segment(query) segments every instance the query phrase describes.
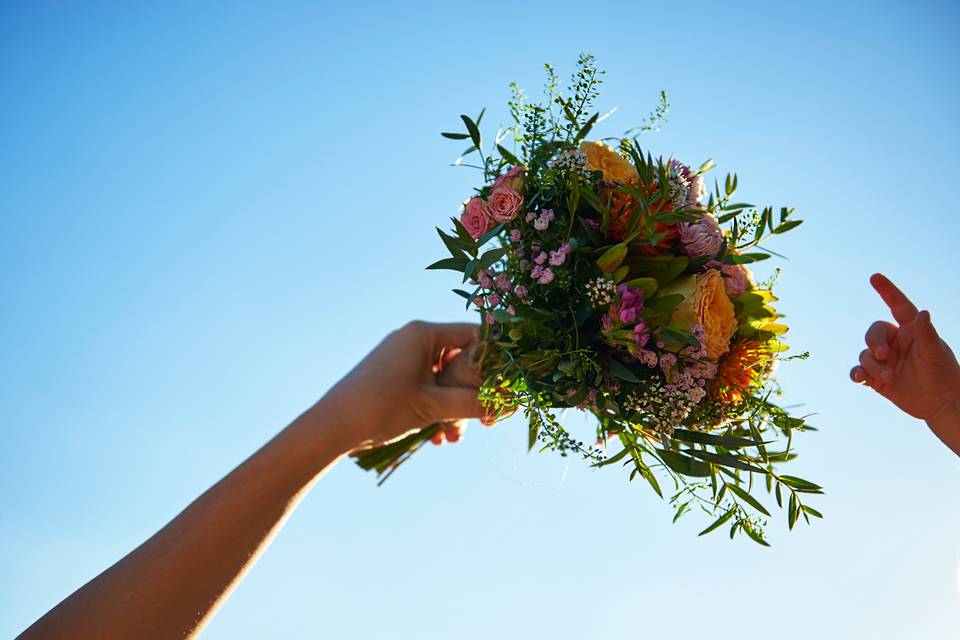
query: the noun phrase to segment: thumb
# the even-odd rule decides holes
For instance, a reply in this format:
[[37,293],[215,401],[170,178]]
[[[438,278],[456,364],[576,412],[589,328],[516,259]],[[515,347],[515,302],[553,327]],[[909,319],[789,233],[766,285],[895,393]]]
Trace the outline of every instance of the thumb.
[[429,389],[433,402],[433,408],[436,413],[433,417],[437,421],[455,420],[467,418],[481,418],[487,415],[478,397],[478,389],[468,387],[446,387],[439,386]]
[[942,354],[943,348],[942,342],[936,330],[932,324],[931,317],[929,311],[925,310],[919,313],[916,319],[917,328],[916,333],[917,344],[919,353],[924,357],[929,359],[938,357]]

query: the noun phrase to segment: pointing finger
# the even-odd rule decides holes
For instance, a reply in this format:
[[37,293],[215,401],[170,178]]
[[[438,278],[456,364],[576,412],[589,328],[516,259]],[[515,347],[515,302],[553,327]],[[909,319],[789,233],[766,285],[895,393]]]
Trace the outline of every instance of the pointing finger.
[[870,277],[871,284],[891,311],[895,319],[901,326],[912,321],[917,314],[917,308],[901,290],[882,274],[877,273]]

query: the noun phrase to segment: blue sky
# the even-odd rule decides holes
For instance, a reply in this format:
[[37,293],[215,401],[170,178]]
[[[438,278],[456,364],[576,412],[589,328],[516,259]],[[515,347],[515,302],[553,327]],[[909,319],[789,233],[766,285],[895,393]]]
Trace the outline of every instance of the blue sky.
[[779,514],[768,529],[772,550],[718,537],[695,538],[704,521],[690,516],[671,526],[667,505],[614,469],[597,472],[546,454],[526,455],[521,421],[471,429],[462,445],[423,453],[379,490],[371,478],[345,462],[323,479],[208,629],[205,637],[569,638],[680,632],[732,639],[744,629],[777,629],[778,638],[942,638],[960,625],[960,462],[920,425],[846,380],[869,322],[887,315],[866,281],[871,271],[884,270],[931,313],[945,339],[960,347],[955,262],[960,225],[952,208],[956,149],[960,146],[958,8],[949,2],[800,3],[785,9],[769,3],[525,3],[521,5],[255,3],[5,3],[0,8],[0,481],[0,636],[9,637],[143,540],[312,402],[386,333],[409,319],[465,320],[450,275],[421,268],[444,254],[431,227],[452,216],[479,176],[450,166],[460,147],[437,135],[486,105],[488,125],[505,123],[509,81],[536,93],[546,61],[568,76],[579,51],[592,51],[608,72],[601,104],[620,108],[597,132],[611,136],[639,123],[665,88],[673,105],[668,126],[647,140],[652,150],[739,173],[741,196],[753,202],[795,206],[806,224],[771,247],[789,257],[778,291],[794,344],[814,356],[780,369],[788,403],[801,404],[822,431],[802,437],[792,472],[825,484],[824,521],[789,534]]

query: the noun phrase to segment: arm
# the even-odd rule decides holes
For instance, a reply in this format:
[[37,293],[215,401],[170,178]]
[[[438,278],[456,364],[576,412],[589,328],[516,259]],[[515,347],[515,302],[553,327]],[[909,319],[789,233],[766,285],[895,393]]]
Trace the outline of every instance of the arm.
[[960,456],[960,365],[950,348],[939,336],[933,325],[928,311],[918,311],[915,305],[891,282],[881,274],[875,274],[871,279],[871,283],[889,308],[897,324],[879,321],[872,324],[866,335],[867,348],[860,353],[860,364],[851,370],[851,377],[855,382],[867,385],[889,400],[906,413],[925,422],[938,438]]
[[[19,638],[183,638],[196,636],[257,559],[316,480],[341,457],[354,449],[386,442],[434,422],[483,415],[475,389],[438,386],[436,374],[475,338],[476,326],[465,324],[434,325],[415,322],[390,335],[317,403],[194,502],[150,539],[60,603],[23,633]],[[462,426],[446,426],[447,440],[458,440]]]

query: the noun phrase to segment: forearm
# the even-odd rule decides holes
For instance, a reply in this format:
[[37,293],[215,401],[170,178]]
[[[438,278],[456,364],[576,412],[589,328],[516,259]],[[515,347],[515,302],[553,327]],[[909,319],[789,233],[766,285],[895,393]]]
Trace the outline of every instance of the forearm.
[[345,418],[333,400],[323,399],[195,501],[150,539],[61,603],[22,634],[22,638],[90,637],[95,638],[188,638],[201,629],[233,587],[248,570],[316,479],[354,445],[348,440],[349,425],[337,424]]
[[945,404],[943,408],[933,417],[926,421],[929,427],[938,438],[956,454],[960,457],[960,399],[956,399]]

